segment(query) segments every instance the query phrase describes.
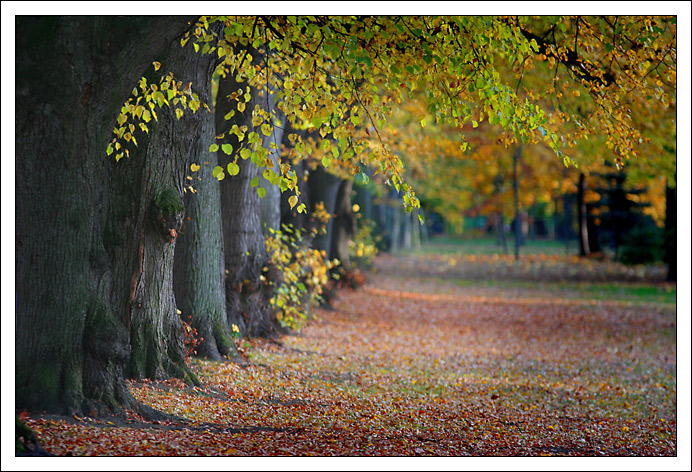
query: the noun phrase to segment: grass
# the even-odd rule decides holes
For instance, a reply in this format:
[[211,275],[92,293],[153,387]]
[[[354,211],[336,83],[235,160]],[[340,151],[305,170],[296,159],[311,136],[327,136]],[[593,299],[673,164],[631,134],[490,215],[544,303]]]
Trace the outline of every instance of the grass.
[[[578,258],[578,247],[576,241],[567,242],[541,239],[527,241],[520,251],[520,262],[515,262],[513,241],[508,241],[508,253],[491,237],[474,238],[442,235],[434,237],[420,248],[400,251],[399,255],[414,258],[419,262],[426,260],[428,256],[437,255],[439,277],[458,286],[485,290],[497,288],[518,293],[546,296],[552,294],[560,298],[572,299],[605,300],[636,303],[677,304],[677,284],[651,280],[647,281],[645,276],[636,281],[620,279],[623,272],[632,272],[643,267],[633,268],[612,262]],[[612,273],[613,281],[591,280],[553,280],[547,273],[543,277],[539,274],[556,261],[574,267],[576,272],[586,268],[595,273]],[[490,271],[492,265],[499,266],[502,270]],[[489,273],[486,277],[477,275],[484,270]],[[454,266],[464,266],[465,270],[454,270]],[[497,277],[498,273],[504,271],[507,277]],[[523,270],[518,270],[517,264],[523,264]],[[532,276],[530,280],[524,276],[530,272]],[[548,263],[541,262],[544,255]],[[403,278],[409,275],[398,274]],[[532,269],[525,269],[528,264]]]
[[[432,237],[428,242],[423,244],[419,250],[407,250],[402,252],[413,252],[447,254],[452,253],[465,255],[470,254],[477,255],[508,254],[513,255],[515,250],[514,240],[508,235],[506,252],[501,244],[498,244],[497,239],[493,237],[469,237],[441,235]],[[524,245],[520,247],[520,254],[572,255],[578,255],[579,249],[576,240],[562,241],[542,239],[526,240]]]
[[674,285],[666,284],[654,284],[648,285],[638,284],[575,282],[539,282],[513,281],[479,280],[459,278],[451,280],[455,285],[463,287],[500,288],[522,290],[540,291],[555,294],[560,298],[598,300],[607,300],[623,302],[666,304],[675,304],[677,300],[677,291]]

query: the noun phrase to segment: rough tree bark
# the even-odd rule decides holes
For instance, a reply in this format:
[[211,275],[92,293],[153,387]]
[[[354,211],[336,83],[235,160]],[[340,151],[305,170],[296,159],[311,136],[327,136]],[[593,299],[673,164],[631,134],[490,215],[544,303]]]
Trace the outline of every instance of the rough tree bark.
[[115,19],[107,17],[17,17],[16,22],[16,291],[16,407],[62,413],[95,414],[135,408],[154,417],[153,412],[136,402],[124,384],[124,372],[130,354],[129,333],[124,314],[111,301],[120,296],[120,287],[130,282],[131,273],[124,281],[107,249],[122,240],[114,227],[109,234],[105,224],[111,210],[108,206],[108,171],[112,163],[104,154],[118,111],[151,61],[188,28],[191,17],[140,17]]
[[[183,226],[184,216],[183,188],[192,162],[199,162],[199,151],[210,144],[211,136],[204,136],[210,141],[200,142],[200,135],[203,124],[209,127],[211,116],[203,107],[194,114],[188,108],[179,120],[173,110],[181,104],[171,103],[172,107],[158,111],[159,122],[152,124],[146,147],[140,146],[135,157],[119,165],[124,167],[118,171],[127,175],[124,182],[139,182],[139,191],[132,193],[126,188],[120,189],[120,202],[112,205],[119,215],[122,202],[136,198],[135,212],[129,215],[131,226],[135,228],[135,234],[129,238],[136,246],[126,245],[117,261],[126,261],[134,255],[134,266],[129,266],[130,282],[126,309],[132,349],[128,372],[131,377],[160,379],[172,377],[182,378],[191,383],[199,383],[186,362],[185,337],[173,290],[173,272],[175,248]],[[209,84],[213,67],[213,56],[196,53],[192,47],[183,47],[175,40],[160,57],[162,70],[157,74],[150,68],[150,81],[158,81],[157,75],[171,71],[178,82],[191,83],[193,92],[200,91],[208,100]],[[200,314],[195,321],[204,335],[214,327],[211,319]],[[194,287],[202,292],[214,288],[211,280],[209,287],[203,285]],[[114,221],[112,227],[127,227],[126,221]]]
[[[228,177],[221,183],[221,201],[225,267],[227,272],[225,281],[227,316],[229,325],[236,324],[243,335],[251,337],[270,337],[276,335],[280,327],[271,308],[269,301],[273,294],[272,287],[260,279],[268,259],[262,228],[262,216],[260,206],[260,199],[256,190],[251,184],[253,178],[262,176],[262,170],[249,160],[237,159],[240,170],[237,175]],[[252,111],[257,104],[265,108],[267,99],[259,96],[257,89],[251,88],[250,92],[252,96],[243,113],[237,112],[237,101],[228,97],[240,89],[245,90],[246,84],[238,82],[230,74],[220,79],[215,112],[216,131],[220,134],[230,129],[232,125],[247,126],[247,133],[253,132]],[[233,145],[235,154],[239,152],[239,144],[235,135],[225,132],[225,138],[218,143],[229,143]],[[219,163],[224,169],[234,156],[228,156],[220,150],[218,154]],[[223,118],[232,110],[236,110],[236,114],[230,121]],[[277,210],[276,216],[281,217]],[[271,280],[271,274],[267,274]]]
[[[227,322],[223,246],[220,193],[220,183],[211,173],[218,163],[217,153],[208,152],[210,144],[214,143],[216,134],[214,114],[201,109],[200,138],[197,143],[195,162],[201,168],[195,173],[190,172],[192,186],[197,192],[188,191],[185,196],[185,220],[177,241],[174,270],[174,289],[177,303],[182,312],[182,317],[196,330],[200,344],[196,348],[197,356],[213,360],[223,360],[225,355],[235,361],[240,359]],[[194,85],[201,101],[212,107],[211,79],[216,63],[207,55],[208,60],[195,69]]]

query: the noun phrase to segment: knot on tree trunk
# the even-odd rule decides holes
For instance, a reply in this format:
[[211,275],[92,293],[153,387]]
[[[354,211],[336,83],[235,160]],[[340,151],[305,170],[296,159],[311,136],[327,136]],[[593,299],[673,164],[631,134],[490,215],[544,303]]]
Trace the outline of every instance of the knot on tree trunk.
[[167,188],[157,193],[153,200],[151,207],[151,212],[153,224],[159,234],[172,242],[176,239],[178,232],[182,227],[184,210],[184,204],[181,196],[179,192],[171,188]]

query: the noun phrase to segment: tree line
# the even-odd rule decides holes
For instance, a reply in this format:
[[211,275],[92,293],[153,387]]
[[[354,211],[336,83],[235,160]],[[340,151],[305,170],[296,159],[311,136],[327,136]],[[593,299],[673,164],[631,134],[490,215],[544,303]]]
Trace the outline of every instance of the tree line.
[[[485,122],[510,147],[541,145],[566,166],[586,161],[568,150],[584,140],[602,139],[617,166],[631,159],[657,160],[640,156],[641,143],[665,142],[669,126],[644,130],[638,117],[645,113],[663,117],[675,104],[675,17],[526,18],[522,17],[224,17],[17,16],[16,20],[15,103],[16,227],[15,244],[16,314],[15,356],[17,408],[85,415],[117,414],[129,408],[151,419],[162,415],[134,400],[124,379],[177,377],[199,383],[186,360],[187,333],[196,332],[197,354],[215,360],[238,359],[233,336],[275,336],[299,320],[324,291],[330,273],[347,279],[351,266],[348,247],[358,228],[351,197],[355,183],[380,182],[410,212],[424,220],[411,169],[427,165],[398,130],[403,120],[421,130],[454,130],[456,151],[430,157],[429,165],[454,176],[460,163],[471,158],[476,128]],[[561,98],[565,83],[584,91],[578,102]],[[426,105],[399,118],[395,115],[415,99]],[[443,174],[428,175],[428,181],[446,181]]]

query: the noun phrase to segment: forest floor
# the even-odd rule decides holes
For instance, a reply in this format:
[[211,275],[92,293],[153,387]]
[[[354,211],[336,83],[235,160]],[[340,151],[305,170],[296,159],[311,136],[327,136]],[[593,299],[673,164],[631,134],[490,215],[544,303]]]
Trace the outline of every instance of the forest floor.
[[662,283],[661,269],[634,268],[555,255],[527,255],[517,264],[509,256],[418,253],[379,256],[365,284],[357,290],[340,290],[332,310],[320,309],[301,332],[281,338],[278,342],[263,340],[239,341],[248,358],[247,365],[192,360],[203,387],[189,387],[178,381],[130,383],[131,390],[138,401],[188,420],[183,423],[148,423],[133,415],[128,420],[22,415],[47,451],[56,455],[149,456],[587,456],[592,457],[677,456],[677,329],[675,284]]

